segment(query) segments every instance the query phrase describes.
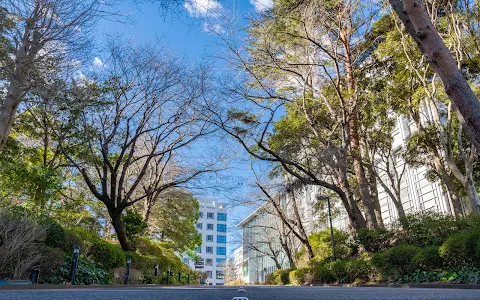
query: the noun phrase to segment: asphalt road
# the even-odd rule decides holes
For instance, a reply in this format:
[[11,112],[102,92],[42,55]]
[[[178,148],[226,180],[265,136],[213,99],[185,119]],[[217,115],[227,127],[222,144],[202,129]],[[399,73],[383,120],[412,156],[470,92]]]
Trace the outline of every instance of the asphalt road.
[[406,299],[410,300],[449,299],[461,300],[468,299],[480,299],[480,290],[444,289],[424,289],[417,288],[413,289],[391,288],[353,288],[331,287],[250,287],[246,286],[247,293],[237,292],[237,288],[227,287],[185,288],[139,288],[129,289],[125,288],[117,289],[64,289],[46,290],[0,291],[0,300],[70,300],[74,299],[97,300],[154,300],[158,299],[173,300],[230,300],[234,297],[243,296],[251,300],[296,300],[325,299],[386,300]]

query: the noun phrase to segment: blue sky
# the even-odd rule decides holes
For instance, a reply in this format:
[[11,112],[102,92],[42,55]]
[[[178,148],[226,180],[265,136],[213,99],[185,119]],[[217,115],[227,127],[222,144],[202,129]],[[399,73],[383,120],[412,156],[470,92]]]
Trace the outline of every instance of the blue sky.
[[[193,64],[218,55],[223,49],[218,43],[218,38],[212,31],[222,33],[225,29],[221,24],[226,14],[232,19],[236,20],[236,26],[240,27],[246,24],[249,16],[253,16],[271,5],[273,0],[240,0],[236,1],[196,0],[186,0],[174,13],[160,14],[158,3],[147,2],[139,6],[128,0],[118,2],[114,9],[122,15],[128,16],[128,22],[114,22],[106,20],[100,21],[95,32],[100,49],[102,44],[108,36],[114,36],[121,35],[123,39],[137,43],[148,43],[157,42],[177,56],[183,57]],[[248,157],[244,151],[244,158],[241,154],[239,158],[224,177],[231,181],[234,177],[238,182],[236,189],[230,194],[230,198],[245,197],[249,190],[249,181],[252,177],[247,161]],[[229,205],[229,235],[228,252],[233,251],[239,244],[230,242],[234,239],[233,235],[238,234],[238,230],[233,230],[238,221],[248,215],[255,208]],[[103,64],[101,51],[100,50],[91,57],[92,66],[99,66]],[[218,194],[211,194],[207,193],[201,196],[209,198],[224,198]],[[240,147],[234,143],[231,143],[232,147]],[[219,182],[223,178],[217,178]]]

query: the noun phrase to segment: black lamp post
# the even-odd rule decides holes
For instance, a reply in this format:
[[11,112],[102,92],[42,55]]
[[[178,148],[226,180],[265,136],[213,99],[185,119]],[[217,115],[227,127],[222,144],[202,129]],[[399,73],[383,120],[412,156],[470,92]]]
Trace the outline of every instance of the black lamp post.
[[71,279],[71,285],[75,285],[76,273],[77,266],[78,264],[78,260],[80,248],[81,247],[77,246],[74,248],[72,260]]
[[126,266],[126,270],[124,284],[128,284],[129,279],[129,275],[131,263],[131,259],[129,256],[127,259]]
[[332,221],[331,205],[330,201],[330,197],[327,196],[317,195],[317,199],[320,200],[327,200],[328,212],[329,221],[330,227],[331,241],[332,247],[332,251],[334,259],[335,259],[335,244],[333,228]]

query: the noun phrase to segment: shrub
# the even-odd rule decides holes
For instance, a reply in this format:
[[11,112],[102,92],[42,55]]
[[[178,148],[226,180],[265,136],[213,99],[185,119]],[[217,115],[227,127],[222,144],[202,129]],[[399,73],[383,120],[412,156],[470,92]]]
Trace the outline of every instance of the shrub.
[[55,219],[51,218],[46,218],[42,220],[41,219],[40,224],[46,229],[46,236],[44,242],[46,246],[57,248],[60,248],[64,247],[67,238],[65,230]]
[[363,229],[359,230],[356,239],[357,243],[363,246],[366,251],[375,253],[379,252],[384,251],[391,247],[392,241],[394,237],[394,233],[384,228],[376,228],[374,229]]
[[110,243],[101,239],[95,239],[92,244],[89,251],[89,256],[100,265],[105,269],[109,270],[125,265],[126,261],[125,253],[119,245]]
[[431,271],[441,269],[443,261],[439,254],[439,246],[429,246],[420,250],[412,259],[411,264],[415,269],[419,269],[423,271]]
[[66,241],[63,249],[68,253],[72,254],[74,247],[79,246],[82,254],[88,254],[92,245],[93,245],[94,241],[101,239],[85,229],[77,227],[78,228],[71,228],[66,230]]
[[39,251],[40,246],[46,234],[45,229],[34,220],[27,216],[17,216],[4,212],[0,212],[0,278],[17,279],[27,278],[31,270],[41,260],[41,254]]
[[[78,261],[75,284],[79,285],[102,284],[108,284],[111,280],[111,275],[94,261],[84,255],[80,255]],[[50,278],[51,282],[62,283],[70,282],[71,278],[71,269],[72,257],[68,255],[65,259],[63,264],[59,271]]]
[[444,262],[446,267],[453,269],[457,269],[464,266],[471,266],[478,265],[478,258],[476,253],[477,241],[478,238],[477,235],[470,233],[464,233],[451,236],[445,241],[439,249],[439,253]]
[[373,276],[372,275],[372,269],[370,261],[359,259],[350,259],[345,262],[346,282],[367,282],[371,280]]
[[386,261],[385,270],[387,273],[399,276],[409,275],[414,269],[411,263],[413,257],[419,252],[420,248],[412,245],[398,245],[388,250],[386,256]]
[[276,270],[271,273],[270,281],[274,284],[280,285],[283,284],[288,284],[289,282],[289,274],[290,270],[289,269],[285,270],[279,269],[281,270]]
[[[321,261],[325,259],[329,258],[333,256],[332,250],[330,229],[326,229],[317,233],[313,233],[308,238],[317,261]],[[350,252],[350,249],[348,245],[349,235],[345,232],[334,228],[335,248],[335,254],[336,258],[343,258],[349,256]]]
[[289,280],[291,284],[301,285],[304,284],[311,284],[313,278],[312,274],[312,270],[310,268],[304,267],[306,268],[298,268],[300,269],[290,271],[289,276]]
[[65,259],[65,252],[58,248],[54,248],[45,246],[40,249],[42,257],[39,263],[39,268],[40,272],[39,277],[39,282],[42,283],[61,283],[54,280],[56,280],[55,274],[59,271],[63,264]]
[[328,264],[331,271],[331,273],[333,277],[338,283],[342,283],[346,282],[347,276],[346,260],[339,260],[335,261]]
[[[144,283],[145,279],[143,274],[140,270],[134,269],[131,268],[129,274],[129,284],[140,284]],[[125,280],[126,268],[124,267],[118,267],[120,268],[115,268],[113,271],[113,283],[118,284],[123,284]]]
[[318,264],[320,265],[316,265],[313,269],[314,275],[314,280],[315,282],[324,283],[330,283],[334,281],[335,279],[330,269],[328,264]]
[[427,213],[412,214],[402,218],[398,221],[401,226],[401,230],[399,230],[397,234],[398,238],[398,244],[408,244],[420,247],[435,246],[440,246],[451,234],[456,234],[461,227],[462,222],[455,219],[454,217],[436,213],[427,212]]

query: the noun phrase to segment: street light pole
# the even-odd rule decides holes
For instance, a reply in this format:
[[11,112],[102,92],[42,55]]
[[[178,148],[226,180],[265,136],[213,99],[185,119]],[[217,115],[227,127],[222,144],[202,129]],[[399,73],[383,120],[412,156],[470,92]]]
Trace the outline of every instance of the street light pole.
[[317,199],[320,200],[327,200],[328,212],[329,221],[330,227],[330,233],[331,237],[332,251],[333,257],[335,260],[335,242],[333,229],[331,208],[330,197],[326,196],[317,195]]

